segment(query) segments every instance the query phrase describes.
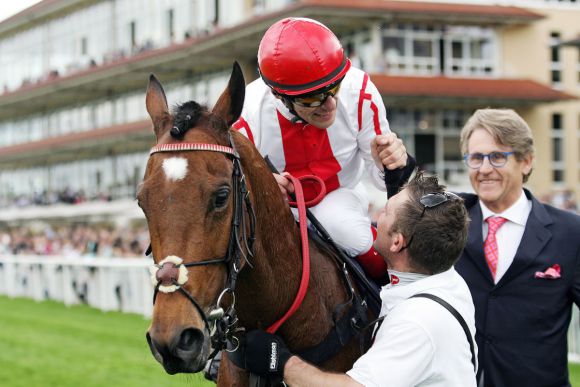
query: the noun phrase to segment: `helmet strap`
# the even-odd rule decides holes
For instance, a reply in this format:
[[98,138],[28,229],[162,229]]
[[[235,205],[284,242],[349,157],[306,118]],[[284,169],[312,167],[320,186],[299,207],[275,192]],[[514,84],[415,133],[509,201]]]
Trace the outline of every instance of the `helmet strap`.
[[284,95],[279,93],[272,88],[271,89],[272,93],[277,97],[281,99],[281,100],[285,106],[294,117],[291,120],[292,123],[297,123],[295,122],[301,121],[306,123],[308,122],[301,117],[300,117],[298,113],[294,110],[293,104],[290,98]]

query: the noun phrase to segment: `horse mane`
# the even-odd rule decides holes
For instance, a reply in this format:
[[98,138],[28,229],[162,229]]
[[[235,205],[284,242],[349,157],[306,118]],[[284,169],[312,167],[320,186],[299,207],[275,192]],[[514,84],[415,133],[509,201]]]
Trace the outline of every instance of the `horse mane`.
[[198,126],[204,117],[209,116],[209,127],[217,133],[214,134],[222,134],[227,132],[227,126],[223,120],[219,119],[210,113],[207,107],[194,101],[189,101],[182,104],[177,104],[173,109],[173,114],[174,120],[172,129],[170,131],[171,136],[176,139],[182,139],[186,132],[192,128]]
[[171,136],[175,138],[182,138],[185,133],[191,128],[197,125],[198,122],[204,112],[208,112],[208,109],[194,101],[189,101],[182,104],[177,104],[173,109],[174,125],[170,132]]

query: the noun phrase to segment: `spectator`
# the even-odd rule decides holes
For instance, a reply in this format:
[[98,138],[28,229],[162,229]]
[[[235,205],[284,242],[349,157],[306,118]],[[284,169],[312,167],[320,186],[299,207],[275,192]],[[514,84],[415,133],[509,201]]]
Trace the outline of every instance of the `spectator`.
[[475,112],[465,125],[461,133],[461,146],[469,172],[471,184],[477,195],[464,195],[471,221],[467,245],[455,267],[469,285],[474,300],[480,368],[478,375],[479,386],[490,387],[527,386],[570,386],[567,365],[567,335],[573,304],[580,305],[580,216],[541,203],[523,186],[532,172],[534,149],[532,133],[526,122],[512,110],[481,109]]

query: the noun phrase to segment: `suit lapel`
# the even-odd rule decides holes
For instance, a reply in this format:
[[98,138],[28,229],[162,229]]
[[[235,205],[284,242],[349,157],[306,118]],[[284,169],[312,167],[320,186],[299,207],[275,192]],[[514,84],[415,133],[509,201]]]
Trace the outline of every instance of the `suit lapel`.
[[477,200],[474,205],[469,209],[470,225],[469,223],[468,238],[466,244],[465,251],[466,255],[470,258],[486,280],[493,285],[493,280],[489,268],[485,259],[483,247],[482,222],[482,213],[481,208]]
[[552,237],[552,232],[546,227],[553,222],[543,205],[534,198],[529,191],[525,190],[526,196],[532,200],[532,209],[527,221],[522,239],[519,245],[513,262],[498,283],[497,287],[511,280],[521,273],[525,268],[534,262],[544,247]]

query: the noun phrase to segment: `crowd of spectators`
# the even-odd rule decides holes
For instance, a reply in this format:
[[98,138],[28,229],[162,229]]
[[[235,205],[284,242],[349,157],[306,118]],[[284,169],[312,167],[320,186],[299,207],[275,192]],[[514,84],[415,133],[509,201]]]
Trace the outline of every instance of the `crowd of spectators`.
[[33,227],[22,226],[0,229],[0,254],[57,256],[63,256],[68,258],[87,257],[143,257],[149,243],[149,235],[145,224],[122,227],[104,224],[74,224],[68,225]]
[[110,193],[104,192],[99,193],[93,196],[87,196],[83,190],[74,190],[67,186],[65,189],[58,191],[49,191],[35,192],[30,195],[6,195],[0,196],[0,208],[16,207],[21,208],[31,206],[47,206],[57,204],[79,204],[88,201],[110,201],[113,199]]

